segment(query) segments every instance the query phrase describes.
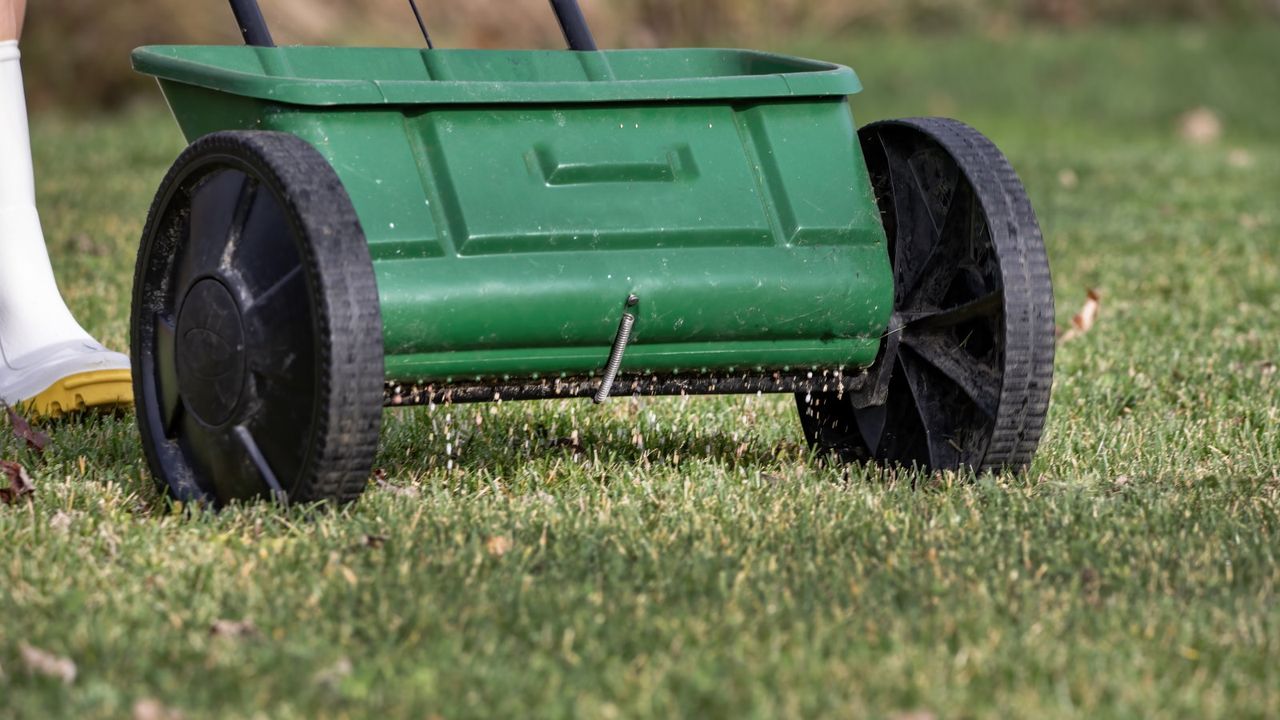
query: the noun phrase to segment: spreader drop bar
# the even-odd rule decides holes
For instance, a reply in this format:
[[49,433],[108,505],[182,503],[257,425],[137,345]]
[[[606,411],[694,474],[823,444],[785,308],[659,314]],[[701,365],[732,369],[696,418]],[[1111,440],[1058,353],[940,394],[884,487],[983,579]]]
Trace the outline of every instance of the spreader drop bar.
[[[796,373],[657,375],[621,375],[616,380],[610,396],[623,397],[696,396],[746,394],[797,394],[802,397],[829,394],[852,399],[866,388],[868,375],[853,369],[847,375],[837,370]],[[465,384],[430,384],[412,385],[389,383],[384,386],[384,407],[403,407],[439,404],[463,404],[487,402],[593,398],[600,392],[601,378],[571,377],[562,379]]]

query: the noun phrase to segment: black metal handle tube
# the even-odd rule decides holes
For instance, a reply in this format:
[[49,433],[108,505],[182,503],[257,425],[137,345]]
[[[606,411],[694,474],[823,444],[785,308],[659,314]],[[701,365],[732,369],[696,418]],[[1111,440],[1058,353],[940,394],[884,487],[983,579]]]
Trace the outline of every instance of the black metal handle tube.
[[579,4],[577,0],[550,0],[553,9],[570,49],[577,51],[596,51],[598,48]]
[[251,46],[274,47],[274,43],[257,0],[230,0],[230,4],[246,44]]

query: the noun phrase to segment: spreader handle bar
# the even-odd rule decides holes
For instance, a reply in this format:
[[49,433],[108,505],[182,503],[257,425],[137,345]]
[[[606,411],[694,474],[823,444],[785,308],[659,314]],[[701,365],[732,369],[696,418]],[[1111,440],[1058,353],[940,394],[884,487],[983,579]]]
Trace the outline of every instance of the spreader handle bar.
[[[596,51],[598,48],[577,0],[549,0],[571,51]],[[252,46],[273,47],[274,43],[257,0],[229,0],[232,9],[246,44]]]
[[247,45],[266,47],[274,47],[274,43],[257,0],[230,0],[230,4],[242,34]]
[[580,51],[596,51],[598,48],[579,4],[578,0],[550,0],[560,26],[571,50]]

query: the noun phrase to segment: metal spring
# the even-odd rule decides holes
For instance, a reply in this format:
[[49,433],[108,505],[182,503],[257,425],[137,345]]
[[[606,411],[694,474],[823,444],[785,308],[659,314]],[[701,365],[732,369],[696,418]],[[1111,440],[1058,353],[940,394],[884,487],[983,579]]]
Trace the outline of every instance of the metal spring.
[[[613,344],[600,387],[594,398],[595,404],[602,404],[609,398],[614,384],[622,365],[624,354],[631,337],[637,317],[629,311],[623,314],[617,335]],[[634,307],[639,300],[634,294],[627,299],[627,307]]]

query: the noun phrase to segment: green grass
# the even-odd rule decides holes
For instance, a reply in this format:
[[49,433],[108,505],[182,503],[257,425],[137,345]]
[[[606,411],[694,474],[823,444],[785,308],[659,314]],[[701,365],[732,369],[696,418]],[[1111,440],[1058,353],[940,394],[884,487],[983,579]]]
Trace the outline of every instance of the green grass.
[[[23,461],[39,485],[32,503],[0,508],[0,717],[127,717],[138,700],[153,699],[188,716],[570,716],[848,717],[921,711],[943,717],[1280,717],[1280,256],[1280,94],[1273,92],[1280,51],[1274,30],[1166,30],[1004,39],[872,38],[806,51],[855,63],[869,88],[855,105],[861,118],[946,111],[990,131],[1024,176],[1046,231],[1063,326],[1094,286],[1103,292],[1102,318],[1092,332],[1060,348],[1054,402],[1042,452],[1027,477],[935,478],[821,468],[806,453],[789,398],[619,401],[599,411],[584,403],[509,404],[388,413],[379,465],[386,474],[355,507],[308,515],[264,505],[199,515],[175,513],[151,485],[130,418],[51,425],[52,447],[39,459],[3,433],[0,456]],[[132,256],[151,193],[182,143],[159,106],[108,119],[36,118],[41,207],[62,284],[76,312],[111,345],[125,346]],[[1220,142],[1196,147],[1178,138],[1177,117],[1199,104],[1214,108],[1226,127]],[[21,643],[73,659],[79,670],[73,684],[27,673]],[[210,632],[224,620],[253,623],[243,638]],[[577,457],[560,440],[578,431],[585,452]]]

